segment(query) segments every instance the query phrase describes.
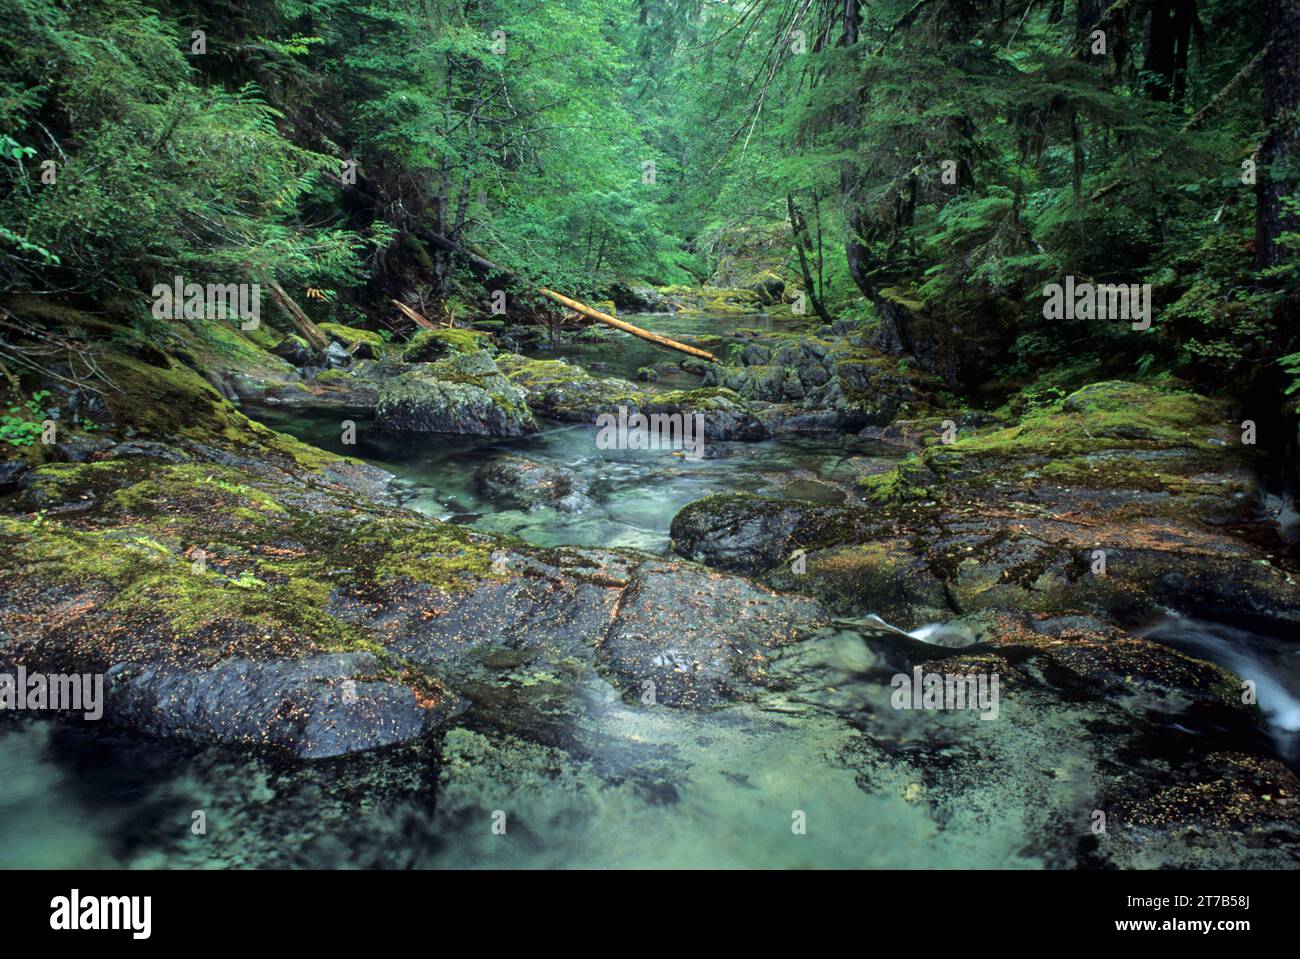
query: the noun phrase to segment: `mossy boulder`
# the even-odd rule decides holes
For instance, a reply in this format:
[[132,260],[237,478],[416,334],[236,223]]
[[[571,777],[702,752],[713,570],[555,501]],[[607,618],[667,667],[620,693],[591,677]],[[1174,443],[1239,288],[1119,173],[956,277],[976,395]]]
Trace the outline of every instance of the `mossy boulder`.
[[421,330],[415,334],[402,351],[402,360],[412,363],[436,361],[451,355],[473,353],[491,349],[492,339],[487,333],[476,330],[456,328],[441,328],[430,330]]
[[486,350],[474,353],[457,354],[434,363],[416,365],[406,372],[385,381],[381,387],[376,414],[378,428],[397,431],[504,436],[519,436],[539,429],[522,389],[503,374]]
[[500,365],[510,379],[525,392],[529,404],[537,413],[555,419],[572,422],[594,422],[599,413],[614,412],[621,406],[637,408],[647,396],[646,389],[628,381],[610,377],[595,377],[579,366],[560,360],[534,360],[511,353],[498,358]]
[[336,323],[328,322],[318,324],[318,328],[332,339],[342,344],[350,350],[363,343],[376,353],[384,346],[386,341],[380,333]]
[[729,390],[716,388],[684,391],[655,391],[650,387],[611,377],[595,377],[580,367],[561,360],[536,360],[506,353],[499,361],[511,380],[525,390],[530,406],[542,415],[565,421],[595,423],[597,417],[605,413],[616,414],[620,408],[644,414],[703,416],[704,436],[712,440],[761,440],[770,436],[766,428],[740,396]]
[[763,297],[753,289],[673,285],[659,288],[658,292],[666,299],[677,306],[678,312],[723,315],[755,314],[763,311]]

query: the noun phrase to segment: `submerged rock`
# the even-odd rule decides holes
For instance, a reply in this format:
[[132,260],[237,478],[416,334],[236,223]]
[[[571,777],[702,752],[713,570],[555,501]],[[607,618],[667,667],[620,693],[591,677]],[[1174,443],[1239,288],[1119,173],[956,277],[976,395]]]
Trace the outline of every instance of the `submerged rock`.
[[549,506],[565,512],[580,512],[591,505],[586,482],[572,470],[544,464],[519,456],[506,456],[486,464],[475,473],[477,483],[491,495],[511,499],[530,508]]
[[505,436],[519,436],[539,429],[522,391],[504,375],[487,352],[454,355],[432,364],[418,364],[408,371],[388,380],[381,386],[375,424],[381,429],[420,432]]

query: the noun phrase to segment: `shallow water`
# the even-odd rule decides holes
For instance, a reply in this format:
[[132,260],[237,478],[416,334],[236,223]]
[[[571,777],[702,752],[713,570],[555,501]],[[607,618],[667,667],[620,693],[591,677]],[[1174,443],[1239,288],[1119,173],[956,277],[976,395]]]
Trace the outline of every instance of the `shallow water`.
[[[1041,866],[1045,863],[1025,852],[1027,811],[1012,798],[988,804],[998,810],[995,828],[940,827],[922,784],[923,776],[905,761],[891,765],[864,754],[864,726],[882,756],[939,740],[978,754],[993,734],[974,714],[946,716],[890,710],[890,688],[876,676],[891,657],[887,639],[867,642],[853,630],[828,630],[801,646],[782,667],[788,688],[712,713],[630,706],[600,677],[587,677],[571,710],[553,719],[567,734],[564,748],[517,738],[480,719],[449,731],[438,776],[426,760],[367,757],[297,768],[257,754],[139,742],[105,728],[53,721],[0,723],[0,771],[9,785],[0,809],[0,866],[151,867],[787,867]],[[990,767],[989,797],[1016,766],[1008,761]],[[196,836],[190,827],[197,809],[206,815],[207,833]],[[492,832],[493,814],[505,813],[506,834]],[[972,814],[982,801],[967,797]]]
[[[546,423],[542,432],[514,439],[406,434],[396,436],[374,430],[371,420],[356,417],[356,446],[341,444],[341,414],[319,414],[270,408],[251,411],[260,421],[321,448],[365,459],[407,480],[407,506],[442,520],[462,523],[484,531],[513,533],[537,545],[589,545],[667,551],[671,518],[688,503],[714,492],[742,491],[829,502],[843,502],[854,493],[854,481],[870,465],[883,461],[870,446],[852,437],[791,437],[757,443],[707,442],[704,458],[693,459],[673,450],[598,450],[595,425]],[[517,509],[508,498],[492,497],[478,487],[474,472],[495,458],[512,454],[575,471],[588,482],[593,506],[577,514],[551,508]]]

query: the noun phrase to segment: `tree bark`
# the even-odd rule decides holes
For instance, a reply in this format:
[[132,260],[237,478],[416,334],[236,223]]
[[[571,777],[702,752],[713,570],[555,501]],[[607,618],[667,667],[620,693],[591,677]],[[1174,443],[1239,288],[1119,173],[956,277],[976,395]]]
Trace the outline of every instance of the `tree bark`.
[[[858,180],[850,162],[846,161],[841,168],[841,194],[844,202],[847,233],[845,244],[846,259],[851,277],[864,296],[874,301],[878,293],[869,275],[876,264],[876,258],[863,239],[867,218],[857,200]],[[848,50],[858,45],[861,23],[860,0],[844,0],[842,45]],[[844,124],[851,137],[856,133],[859,123],[859,91],[854,89],[845,108]]]
[[1300,108],[1300,0],[1269,0],[1267,15],[1267,33],[1270,43],[1265,65],[1263,106],[1268,132],[1261,149],[1261,161],[1257,192],[1256,249],[1257,266],[1265,269],[1296,258],[1295,249],[1289,251],[1278,242],[1282,234],[1300,229],[1296,216],[1283,207],[1284,198],[1300,199],[1300,176],[1274,177],[1269,169],[1277,164],[1288,164],[1293,169],[1300,161],[1300,124],[1297,120],[1297,112]]
[[1145,70],[1160,77],[1147,85],[1148,94],[1153,100],[1180,102],[1185,92],[1189,47],[1196,14],[1196,0],[1157,0],[1152,6],[1144,64]]
[[808,263],[805,248],[807,237],[806,225],[794,206],[792,194],[787,193],[787,207],[794,241],[807,295],[816,313],[826,324],[834,323],[817,293]]

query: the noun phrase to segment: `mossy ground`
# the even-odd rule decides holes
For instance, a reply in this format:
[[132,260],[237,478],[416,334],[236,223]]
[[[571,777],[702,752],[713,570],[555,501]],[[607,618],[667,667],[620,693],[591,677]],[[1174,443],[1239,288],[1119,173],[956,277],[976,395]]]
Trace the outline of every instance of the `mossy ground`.
[[[85,464],[51,464],[38,469],[32,489],[84,507],[73,511],[0,516],[0,579],[17,594],[37,588],[72,601],[81,612],[61,635],[79,651],[74,658],[103,664],[121,659],[208,663],[232,656],[300,656],[311,652],[365,650],[390,660],[372,633],[329,612],[330,598],[337,588],[359,595],[376,595],[404,580],[444,593],[466,590],[506,575],[492,569],[490,542],[462,528],[370,504],[337,487],[314,487],[288,475],[250,476],[249,472],[211,463],[164,464],[142,460],[115,460]],[[53,639],[60,630],[38,629],[43,639]]]
[[952,480],[970,486],[1048,482],[1098,489],[1124,489],[1194,493],[1205,483],[1197,474],[1224,471],[1250,458],[1222,402],[1185,391],[1167,391],[1139,384],[1110,382],[1088,386],[1053,404],[1029,412],[1014,426],[958,433],[953,441],[944,445],[937,432],[925,449],[906,458],[894,469],[866,477],[860,482],[869,499],[880,503],[924,499]]

